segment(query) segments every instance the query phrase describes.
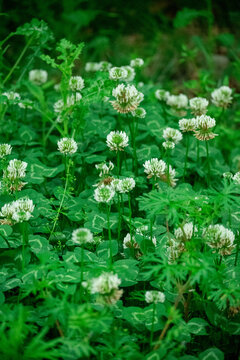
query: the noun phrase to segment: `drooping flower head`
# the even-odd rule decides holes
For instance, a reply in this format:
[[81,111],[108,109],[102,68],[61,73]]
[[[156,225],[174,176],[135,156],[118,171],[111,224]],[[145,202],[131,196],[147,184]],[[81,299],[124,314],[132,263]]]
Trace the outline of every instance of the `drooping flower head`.
[[122,131],[111,131],[107,136],[107,141],[106,139],[107,145],[111,151],[123,151],[126,146],[127,148],[129,139],[126,133]]
[[207,99],[200,97],[196,97],[191,99],[190,98],[189,103],[191,111],[195,117],[196,116],[205,115],[207,111],[207,107],[209,103]]
[[47,71],[40,69],[34,69],[29,72],[29,81],[30,81],[37,85],[41,85],[47,82],[48,76],[48,75]]
[[117,100],[110,101],[114,109],[121,113],[126,113],[134,111],[139,105],[142,100],[143,102],[144,95],[136,89],[134,85],[130,85],[120,84],[114,90],[113,88],[112,94],[116,99]]
[[194,135],[197,139],[202,141],[207,140],[213,139],[213,138],[218,135],[212,132],[212,128],[215,127],[216,123],[215,119],[214,119],[209,116],[205,115],[202,115],[196,118],[196,130],[194,130]]
[[63,154],[67,155],[71,155],[75,153],[76,153],[78,146],[77,148],[77,144],[74,139],[70,138],[63,138],[59,140],[57,144],[58,146],[58,150]]
[[231,105],[232,99],[232,90],[230,87],[226,86],[222,86],[219,88],[214,90],[211,94],[212,99],[212,103],[216,105],[218,107],[227,108],[230,103]]

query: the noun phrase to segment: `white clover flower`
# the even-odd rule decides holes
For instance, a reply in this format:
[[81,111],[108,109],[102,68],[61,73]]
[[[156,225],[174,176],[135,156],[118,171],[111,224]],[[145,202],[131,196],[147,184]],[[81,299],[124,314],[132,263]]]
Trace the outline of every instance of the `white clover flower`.
[[132,236],[132,238],[129,232],[124,238],[123,243],[123,248],[125,249],[129,248],[140,249],[140,247],[138,243],[136,241],[135,236]]
[[125,147],[126,147],[130,144],[128,144],[129,139],[126,133],[122,131],[112,131],[107,135],[107,139],[106,141],[107,145],[111,151],[123,151]]
[[94,243],[93,235],[89,229],[85,228],[79,228],[75,230],[74,230],[72,234],[72,240],[75,244],[82,245],[88,243]]
[[176,230],[175,228],[174,234],[175,238],[179,241],[183,241],[190,240],[192,238],[193,234],[193,232],[196,232],[197,230],[196,226],[195,229],[192,222],[191,222],[189,223],[184,224],[184,226],[180,227],[179,226]]
[[167,101],[167,100],[170,95],[171,94],[167,91],[163,89],[159,89],[155,91],[155,97],[160,101]]
[[186,251],[185,244],[186,243],[182,241],[178,241],[174,239],[170,239],[166,247],[167,248],[166,251],[168,259],[168,263],[172,263],[181,256],[182,253]]
[[11,154],[12,150],[12,149],[11,145],[7,144],[0,144],[0,158],[4,158],[6,156]]
[[144,169],[144,172],[148,175],[147,178],[157,177],[159,178],[163,175],[164,175],[166,168],[166,163],[162,160],[160,160],[156,158],[152,158],[151,160],[147,160],[143,165]]
[[159,303],[163,303],[165,300],[165,294],[159,291],[153,290],[149,291],[146,291],[145,296],[145,301],[148,303],[152,303],[156,304]]
[[146,110],[144,108],[140,107],[137,108],[132,112],[131,113],[133,117],[141,118],[145,118],[146,114]]
[[167,150],[174,149],[175,147],[175,143],[171,141],[165,141],[167,142],[163,142],[162,146]]
[[82,95],[78,92],[74,93],[76,94],[72,94],[72,95],[67,97],[67,107],[70,107],[74,105],[79,102],[82,98]]
[[59,92],[61,87],[61,83],[58,83],[54,85],[54,90],[57,92]]
[[[149,229],[147,225],[142,225],[141,227],[137,228],[136,229],[136,234],[139,235],[140,235],[150,240],[151,238],[151,236],[148,235]],[[152,241],[152,242],[155,247],[156,247],[157,243],[157,240],[155,236],[152,237]]]
[[102,185],[95,189],[94,194],[94,199],[98,202],[108,203],[111,201],[115,194],[115,190],[114,190],[113,186],[109,185],[106,185],[106,187],[103,183]]
[[186,118],[179,120],[179,127],[182,132],[187,132],[194,131],[196,129],[197,123],[196,119],[195,118],[189,119],[184,119]]
[[48,78],[48,74],[47,71],[40,69],[34,69],[36,70],[31,70],[29,73],[29,81],[33,82],[34,84],[39,85],[46,83]]
[[139,68],[143,66],[144,64],[144,60],[140,58],[136,58],[132,60],[131,59],[130,66],[133,67],[137,67]]
[[182,140],[182,135],[180,131],[176,129],[168,127],[169,128],[164,129],[163,133],[163,137],[166,141],[170,141],[176,144]]
[[[17,104],[21,98],[19,93],[11,91],[9,92],[4,92],[2,95],[6,97],[8,97],[6,98],[10,101],[15,101]],[[4,103],[6,103],[5,101]]]
[[[234,176],[233,175],[231,172],[224,172],[223,175],[223,177],[229,180],[232,180]],[[240,176],[240,172],[235,174],[236,175],[237,175],[237,178],[239,177],[239,184],[240,182]],[[238,179],[237,179],[236,183],[238,183]],[[239,174],[239,175],[238,175],[236,174]]]
[[142,82],[138,82],[137,86],[140,87],[140,88],[144,86],[144,82],[140,81]]
[[171,167],[173,166],[169,165],[169,172],[166,167],[165,173],[162,177],[161,175],[161,180],[165,182],[169,183],[170,186],[175,187],[178,180],[177,178],[176,180],[176,170]]
[[188,107],[188,100],[187,96],[183,94],[178,94],[180,95],[169,95],[166,100],[167,104],[172,107],[178,110],[184,109]]
[[194,135],[197,139],[202,141],[207,140],[213,139],[213,138],[218,135],[212,132],[212,128],[216,125],[216,123],[215,119],[214,119],[209,116],[205,115],[202,115],[196,118],[196,129],[198,130],[194,130]]
[[54,106],[54,111],[55,113],[59,113],[63,111],[64,105],[64,103],[62,99],[58,100],[58,101],[54,103],[53,108]]
[[119,181],[118,182],[116,186],[116,191],[120,192],[121,193],[127,193],[131,191],[135,186],[135,180],[132,178],[126,178]]
[[232,90],[230,87],[226,86],[221,86],[220,88],[216,89],[211,93],[212,103],[218,107],[228,108],[227,107],[230,103],[231,105],[232,99]]
[[220,255],[224,256],[225,255],[230,255],[232,251],[235,247],[234,243],[235,237],[234,233],[230,230],[226,228],[222,225],[217,224],[215,225],[210,225],[204,232],[204,237],[206,238],[208,246],[210,247],[217,250],[218,251]]
[[194,116],[198,116],[206,114],[207,110],[207,107],[209,103],[207,99],[200,97],[196,97],[191,99],[190,98],[189,103],[191,111],[194,115]]
[[233,176],[232,177],[233,181],[237,184],[240,184],[240,172],[238,172]]
[[104,295],[109,294],[114,290],[118,289],[120,284],[121,284],[121,279],[118,278],[118,275],[111,272],[110,273],[104,272],[99,277],[91,279],[91,293],[94,294],[98,293]]
[[127,78],[128,74],[127,70],[122,67],[112,67],[109,71],[109,78],[112,80],[125,80]]
[[20,160],[14,159],[12,161],[11,159],[7,167],[6,171],[4,171],[3,177],[6,178],[10,179],[12,181],[23,178],[27,175],[26,174],[25,172],[28,165],[27,163]]
[[33,101],[29,100],[24,100],[20,102],[19,101],[18,105],[20,108],[25,109],[32,109],[33,107],[33,103],[34,105]]
[[88,72],[95,72],[100,70],[100,64],[96,62],[87,62],[85,66],[85,71]]
[[136,73],[133,67],[129,66],[122,66],[121,68],[126,71],[127,71],[127,76],[125,76],[124,81],[131,82],[129,81],[133,81],[136,75]]
[[[34,207],[35,207],[31,199],[26,198],[22,198],[5,205],[1,208],[0,216],[6,219],[5,220],[5,221],[9,221],[11,223],[20,223],[26,221],[28,221],[32,216],[32,212],[34,211]],[[4,221],[3,219],[2,222]]]
[[110,160],[107,166],[107,163],[105,162],[98,164],[95,165],[95,166],[97,170],[100,170],[100,172],[99,176],[102,177],[103,175],[107,175],[109,174],[112,169],[113,171],[114,165]]
[[102,71],[106,71],[106,72],[110,70],[112,66],[112,64],[106,61],[102,61],[97,65],[99,66],[99,70]]
[[59,140],[57,144],[58,146],[58,150],[62,153],[67,155],[70,154],[70,155],[76,153],[76,152],[78,148],[77,144],[74,139],[70,138],[63,138]]
[[139,105],[142,100],[143,102],[144,95],[136,89],[134,85],[130,85],[120,84],[114,90],[113,88],[112,94],[116,99],[117,100],[110,101],[114,109],[121,113],[126,113],[134,111]]
[[85,86],[84,83],[84,79],[80,76],[72,76],[69,81],[69,86],[71,90],[76,92],[77,91],[81,91],[84,87]]

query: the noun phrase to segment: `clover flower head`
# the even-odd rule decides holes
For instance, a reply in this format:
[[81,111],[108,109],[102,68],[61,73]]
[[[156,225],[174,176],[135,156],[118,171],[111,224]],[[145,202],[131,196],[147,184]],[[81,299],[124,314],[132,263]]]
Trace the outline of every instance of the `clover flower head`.
[[18,103],[18,106],[23,109],[32,109],[33,107],[33,103],[34,105],[33,101],[26,99],[28,100],[24,100]]
[[232,179],[236,184],[240,184],[240,172],[237,172],[233,177],[232,175]]
[[130,85],[120,84],[112,91],[112,96],[116,98],[116,100],[110,101],[110,102],[115,110],[116,110],[120,113],[126,113],[134,111],[139,105],[142,100],[143,102],[144,95],[136,89],[134,85]]
[[135,237],[130,235],[130,233],[128,233],[124,238],[123,243],[123,247],[124,249],[131,248],[138,249],[140,248],[139,244],[136,241]]
[[106,185],[106,186],[103,184],[101,185],[95,189],[94,194],[94,198],[97,202],[108,203],[111,201],[115,194],[115,192],[114,187],[110,185]]
[[[19,93],[11,91],[7,92],[4,92],[2,95],[6,97],[7,97],[8,101],[12,101],[16,103],[18,103],[21,98]],[[4,103],[6,103],[5,101]]]
[[218,251],[220,255],[224,256],[225,255],[230,255],[235,247],[234,243],[235,237],[234,233],[230,230],[222,225],[218,224],[214,225],[210,225],[204,232],[204,237],[206,238],[208,246],[214,249],[214,252]]
[[7,144],[0,144],[0,158],[4,158],[6,156],[11,154],[12,150],[12,149],[11,145]]
[[102,177],[103,175],[107,175],[109,174],[112,169],[113,171],[114,165],[110,160],[108,164],[105,162],[101,162],[103,163],[97,164],[95,165],[96,169],[100,171],[100,172],[99,176]]
[[179,110],[187,108],[188,104],[188,100],[187,96],[183,94],[178,94],[180,95],[169,95],[166,100],[167,104],[171,107],[175,108],[175,109]]
[[95,72],[99,70],[100,70],[100,64],[96,62],[87,62],[85,66],[85,71],[88,72]]
[[79,92],[75,92],[75,93],[67,97],[67,107],[70,107],[74,105],[79,102],[82,98],[82,96]]
[[71,155],[75,153],[76,153],[78,146],[77,148],[77,144],[74,139],[70,138],[63,138],[59,140],[57,144],[58,146],[58,150],[63,154],[67,155]]
[[119,286],[121,283],[121,279],[119,279],[118,275],[113,273],[114,272],[103,272],[99,277],[91,279],[90,286],[90,290],[91,294],[99,294],[100,298],[98,298],[98,301],[108,305],[114,304],[119,300],[122,295],[123,291],[119,290]]
[[194,232],[198,230],[197,229],[195,226],[195,229],[192,222],[189,223],[185,223],[182,227],[178,227],[174,232],[174,235],[177,241],[186,241],[191,239],[193,235]]
[[218,107],[227,108],[230,103],[231,105],[232,99],[232,90],[230,87],[226,86],[221,86],[220,88],[216,89],[211,93],[212,103]]
[[145,118],[146,114],[146,110],[144,108],[140,107],[137,108],[131,113],[133,117],[140,118]]
[[194,131],[196,129],[197,123],[195,118],[190,119],[186,119],[184,118],[180,120],[179,121],[179,127],[182,132],[187,132]]
[[172,143],[176,144],[182,140],[182,133],[178,130],[173,128],[167,127],[169,128],[164,129],[163,134],[163,138],[167,141],[174,142]]
[[194,135],[197,139],[202,141],[207,140],[213,139],[213,138],[218,135],[212,132],[212,128],[216,125],[216,123],[215,119],[210,117],[211,116],[204,115],[202,115],[196,118],[196,130],[194,130]]
[[112,131],[107,135],[107,139],[106,141],[107,145],[111,151],[123,151],[125,147],[126,147],[130,144],[128,144],[129,139],[126,133],[122,131]]
[[72,240],[75,244],[82,245],[88,243],[92,243],[94,242],[93,237],[93,235],[89,229],[85,228],[79,228],[75,230],[74,230],[72,234]]
[[136,59],[132,59],[130,63],[130,66],[133,67],[137,67],[139,68],[143,66],[144,64],[144,60],[140,58],[134,58]]
[[4,205],[1,209],[0,216],[6,218],[0,222],[5,223],[9,222],[8,223],[10,224],[15,223],[20,223],[26,221],[27,221],[32,217],[32,213],[34,210],[35,205],[34,207],[33,201],[27,198],[22,198],[17,200],[10,203]]
[[23,178],[27,175],[26,174],[25,172],[28,165],[26,162],[20,160],[14,159],[12,161],[11,159],[7,167],[6,171],[4,171],[3,177],[6,178],[10,179],[12,181]]
[[155,177],[159,178],[163,175],[164,175],[166,168],[166,163],[162,160],[160,160],[156,158],[152,158],[151,160],[147,160],[143,165],[144,169],[144,172],[148,175],[147,178],[150,178]]
[[85,86],[84,83],[84,79],[80,76],[72,76],[69,81],[69,86],[72,92],[73,91],[81,91],[84,87]]
[[126,65],[128,66],[122,66],[121,68],[125,70],[126,72],[127,70],[127,75],[124,79],[124,81],[131,82],[129,81],[133,81],[136,75],[136,73],[133,67]]
[[170,95],[171,94],[167,91],[163,89],[157,89],[155,92],[155,97],[160,101],[164,101],[166,102],[168,98]]
[[189,103],[191,111],[195,117],[196,116],[205,115],[207,111],[207,107],[209,103],[207,99],[200,97],[196,97],[191,99],[190,98]]
[[116,191],[117,191],[121,193],[127,193],[131,191],[135,186],[135,180],[132,178],[126,178],[119,181],[116,186]]
[[63,111],[64,105],[63,100],[61,99],[57,101],[56,101],[53,106],[54,107],[54,111],[55,113],[59,113]]
[[167,141],[163,142],[162,146],[167,150],[171,150],[175,148],[175,143],[171,141]]
[[107,72],[111,69],[112,65],[110,62],[105,61],[101,61],[98,65],[99,67],[99,71],[105,71]]
[[[230,180],[232,180],[234,176],[231,172],[224,172],[223,174],[223,178]],[[239,182],[240,184],[240,171],[239,173]],[[238,173],[235,174],[235,176],[236,174],[238,179],[238,174],[237,176]],[[236,183],[238,183],[237,181]]]
[[145,296],[145,301],[148,303],[152,303],[156,304],[159,303],[163,303],[165,300],[165,294],[159,291],[155,290],[149,290],[151,291],[146,291]]
[[54,90],[57,92],[59,92],[61,87],[61,83],[56,83],[54,86]]
[[182,253],[186,251],[185,244],[185,242],[183,241],[179,241],[175,239],[170,239],[166,247],[167,248],[166,251],[168,259],[168,263],[172,263],[181,256]]
[[124,80],[128,77],[128,73],[127,70],[122,67],[112,67],[109,71],[109,78],[112,80]]
[[48,76],[48,75],[47,71],[40,69],[34,69],[29,72],[29,81],[37,85],[41,85],[47,82]]

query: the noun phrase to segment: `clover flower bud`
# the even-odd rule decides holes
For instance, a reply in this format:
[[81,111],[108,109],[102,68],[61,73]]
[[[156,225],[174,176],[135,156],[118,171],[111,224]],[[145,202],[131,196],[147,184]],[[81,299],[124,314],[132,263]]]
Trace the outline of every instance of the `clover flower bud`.
[[144,108],[140,107],[137,108],[132,112],[131,113],[133,117],[140,118],[145,118],[146,114],[146,110]]

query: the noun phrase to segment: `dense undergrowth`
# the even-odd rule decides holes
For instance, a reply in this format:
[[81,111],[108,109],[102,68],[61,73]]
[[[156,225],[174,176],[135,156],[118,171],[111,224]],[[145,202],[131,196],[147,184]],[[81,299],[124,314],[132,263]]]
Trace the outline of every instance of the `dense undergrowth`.
[[[20,27],[1,42],[1,83],[0,110],[1,132],[0,158],[1,162],[0,228],[1,268],[0,317],[1,359],[152,359],[184,360],[199,359],[237,359],[239,355],[240,315],[239,223],[240,161],[238,128],[240,120],[239,95],[231,85],[231,77],[221,74],[216,82],[211,75],[211,70],[201,70],[198,79],[186,81],[179,96],[179,89],[166,88],[142,78],[145,65],[142,59],[129,59],[128,64],[111,64],[107,61],[87,62],[77,75],[75,65],[84,50],[84,44],[74,44],[64,38],[54,46],[53,36],[46,23],[35,19]],[[12,67],[5,66],[4,55],[13,37],[25,37],[25,46]],[[41,59],[42,70],[35,70],[32,59]],[[190,56],[186,47],[182,57],[182,64]]]

